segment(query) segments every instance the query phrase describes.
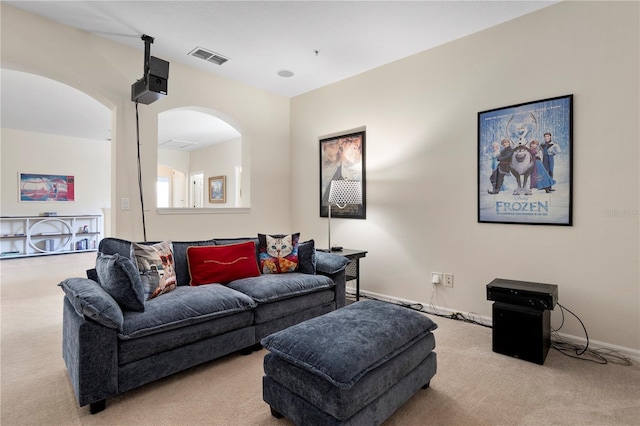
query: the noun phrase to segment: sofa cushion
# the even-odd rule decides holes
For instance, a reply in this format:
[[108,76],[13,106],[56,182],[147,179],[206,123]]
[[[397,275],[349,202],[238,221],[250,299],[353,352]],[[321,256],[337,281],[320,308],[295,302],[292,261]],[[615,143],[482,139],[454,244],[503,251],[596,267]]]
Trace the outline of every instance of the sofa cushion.
[[300,233],[293,234],[276,234],[272,235],[258,234],[259,246],[259,257],[260,271],[264,274],[275,274],[293,272],[298,269],[298,244]]
[[255,245],[251,240],[243,243],[221,246],[191,247],[187,248],[187,254],[190,277],[191,275],[190,285],[195,286],[214,283],[227,283],[234,280],[242,278],[259,276],[260,274],[255,261]]
[[224,334],[228,335],[240,329],[253,328],[254,315],[252,310],[247,310],[222,317],[218,317],[194,324],[190,324],[187,328],[180,328],[169,330],[164,330],[160,333],[152,334],[137,338],[129,339],[119,339],[118,363],[121,365],[144,359],[164,352],[176,349],[181,350],[183,346],[190,345],[203,340],[211,339]]
[[228,245],[241,243],[249,241],[252,241],[256,244],[256,250],[259,244],[259,241],[257,237],[237,237],[235,238],[217,238],[213,239],[216,245]]
[[[262,324],[272,322],[281,318],[297,318],[299,313],[307,312],[315,307],[328,305],[333,303],[335,310],[335,292],[330,288],[283,299],[272,301],[268,303],[259,303],[254,310],[255,324]],[[300,319],[288,324],[288,326],[296,324],[303,320]],[[276,330],[280,330],[287,327],[283,327]]]
[[298,250],[298,271],[303,273],[310,274],[316,274],[316,258],[315,243],[313,239],[311,240],[299,243]]
[[213,319],[252,309],[256,304],[250,297],[221,285],[212,284],[194,287],[178,286],[175,290],[160,297],[147,301],[144,312],[124,312],[124,325],[119,337],[123,339],[132,339],[183,327]]
[[231,288],[247,295],[259,303],[267,303],[317,291],[330,288],[334,286],[335,282],[327,276],[319,275],[312,275],[296,272],[285,274],[264,274],[258,277],[254,277],[241,279],[230,282],[227,286]]
[[361,301],[270,335],[261,340],[262,345],[270,351],[295,365],[323,378],[339,388],[349,389],[365,374],[400,353],[437,328],[436,324],[426,316],[408,308],[389,303],[377,301]]
[[144,288],[137,268],[129,258],[118,255],[120,254],[106,255],[99,252],[96,262],[96,271],[99,279],[99,283],[103,289],[113,297],[123,310],[140,311],[144,311]]
[[62,288],[78,315],[91,319],[106,327],[122,331],[124,319],[122,311],[115,300],[96,282],[85,278],[69,278],[57,284]]
[[145,296],[145,300],[148,300],[175,289],[177,282],[171,241],[165,241],[155,244],[145,244],[131,243],[131,258],[135,260],[137,266],[140,273],[145,275],[143,279]]

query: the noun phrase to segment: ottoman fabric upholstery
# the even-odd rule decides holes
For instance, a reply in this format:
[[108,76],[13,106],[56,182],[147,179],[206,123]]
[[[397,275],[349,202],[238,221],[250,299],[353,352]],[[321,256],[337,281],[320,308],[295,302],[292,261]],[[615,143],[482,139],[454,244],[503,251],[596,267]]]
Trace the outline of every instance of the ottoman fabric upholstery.
[[436,371],[435,338],[431,332],[438,326],[424,315],[400,306],[378,301],[363,301],[296,325],[262,339],[262,344],[271,352],[264,357],[264,399],[277,411],[296,423],[303,422],[313,424],[359,424],[361,420],[371,425],[381,423],[421,387],[427,385]]
[[335,311],[302,323],[264,338],[261,343],[265,348],[292,363],[322,377],[337,387],[349,388],[365,374],[437,328],[436,324],[426,317],[406,308],[384,302],[367,301],[353,304],[347,308]]

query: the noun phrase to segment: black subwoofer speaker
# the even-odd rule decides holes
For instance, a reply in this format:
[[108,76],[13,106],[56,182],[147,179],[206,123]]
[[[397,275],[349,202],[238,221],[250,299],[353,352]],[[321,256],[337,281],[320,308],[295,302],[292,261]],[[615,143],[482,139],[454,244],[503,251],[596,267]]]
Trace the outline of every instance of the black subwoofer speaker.
[[495,302],[492,309],[493,317],[493,351],[498,353],[515,357],[542,365],[546,358],[550,345],[550,311],[503,303]]

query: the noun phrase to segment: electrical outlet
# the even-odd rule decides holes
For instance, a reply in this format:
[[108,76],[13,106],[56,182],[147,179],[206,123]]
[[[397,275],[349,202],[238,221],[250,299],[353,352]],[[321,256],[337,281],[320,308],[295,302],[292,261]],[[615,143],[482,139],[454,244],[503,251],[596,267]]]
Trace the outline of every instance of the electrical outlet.
[[434,284],[442,284],[442,273],[436,272],[432,272],[432,279],[431,283]]
[[447,287],[453,287],[454,278],[453,274],[449,273],[445,273],[444,276],[444,286]]

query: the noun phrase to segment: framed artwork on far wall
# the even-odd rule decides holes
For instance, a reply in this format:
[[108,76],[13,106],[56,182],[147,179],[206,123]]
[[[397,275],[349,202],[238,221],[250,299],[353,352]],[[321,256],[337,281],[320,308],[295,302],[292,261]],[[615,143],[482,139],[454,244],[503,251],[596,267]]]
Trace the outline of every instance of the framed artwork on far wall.
[[57,175],[26,173],[19,173],[18,179],[19,187],[19,201],[23,202],[40,201],[75,201],[75,177],[72,175]]
[[209,194],[209,203],[226,203],[226,176],[216,176],[214,177],[209,177],[209,188],[208,186]]
[[352,133],[320,140],[320,186],[319,190],[320,206],[320,217],[328,217],[328,204],[331,181],[343,179],[361,181],[362,205],[347,205],[343,208],[332,208],[332,218],[343,218],[366,219],[366,192],[365,169],[365,154],[366,132],[360,131]]
[[573,119],[572,115],[573,95],[562,96],[493,109],[478,113],[478,222],[489,223],[572,226]]

